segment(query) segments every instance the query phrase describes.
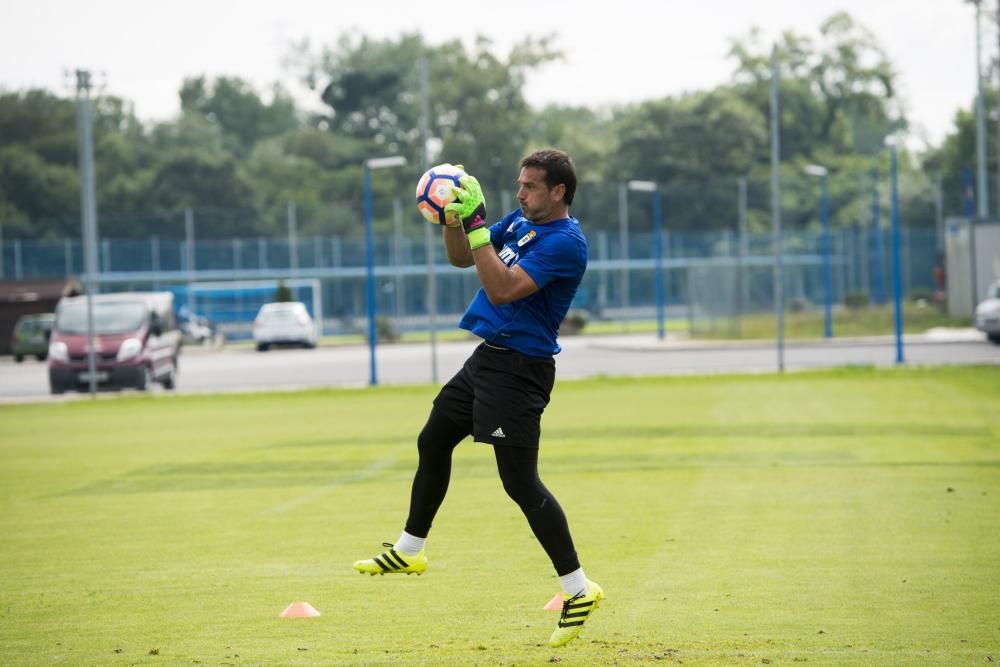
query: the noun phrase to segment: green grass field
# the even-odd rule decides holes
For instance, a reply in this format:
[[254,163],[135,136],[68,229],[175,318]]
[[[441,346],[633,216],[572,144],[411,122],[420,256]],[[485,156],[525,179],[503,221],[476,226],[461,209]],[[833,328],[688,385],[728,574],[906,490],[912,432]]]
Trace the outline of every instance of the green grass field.
[[[436,389],[425,387],[228,396],[153,396],[0,406],[0,665],[343,665],[739,664],[991,664],[1000,658],[1000,368],[849,370],[800,374],[559,382],[543,422],[542,477],[566,508],[587,575],[601,583],[609,597],[577,640],[561,650],[544,646],[558,615],[542,609],[559,585],[517,507],[503,494],[489,450],[467,442],[457,449],[452,485],[428,545],[430,568],[423,577],[366,577],[349,566],[397,537],[405,516],[418,433]],[[305,599],[323,613],[318,619],[278,619],[286,604]]]

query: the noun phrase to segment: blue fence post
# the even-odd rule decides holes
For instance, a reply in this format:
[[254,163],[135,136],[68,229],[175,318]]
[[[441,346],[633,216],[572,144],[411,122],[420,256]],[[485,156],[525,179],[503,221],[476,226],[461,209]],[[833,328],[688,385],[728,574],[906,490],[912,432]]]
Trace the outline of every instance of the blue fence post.
[[891,214],[892,236],[892,252],[894,319],[896,343],[896,363],[901,365],[904,361],[903,340],[902,288],[900,246],[900,230],[898,188],[897,150],[895,144],[891,148]]

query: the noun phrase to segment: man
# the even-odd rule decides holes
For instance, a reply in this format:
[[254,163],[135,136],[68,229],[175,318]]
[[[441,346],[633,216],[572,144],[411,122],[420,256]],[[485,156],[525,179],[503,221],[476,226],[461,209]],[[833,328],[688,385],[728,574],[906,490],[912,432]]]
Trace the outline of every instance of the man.
[[445,208],[453,223],[443,230],[449,263],[462,268],[474,266],[482,284],[459,324],[484,339],[458,373],[440,391],[418,440],[419,461],[412,488],[409,516],[399,540],[381,555],[354,563],[354,569],[367,574],[422,573],[428,565],[424,547],[434,517],[448,490],[453,448],[470,433],[476,442],[492,445],[504,489],[523,511],[534,533],[554,565],[563,589],[563,610],[549,644],[560,647],[576,637],[605,594],[599,586],[586,578],[578,560],[563,509],[539,478],[537,469],[541,414],[548,403],[556,372],[553,356],[560,351],[556,331],[567,312],[587,266],[587,243],[577,220],[568,215],[577,184],[574,166],[566,152],[544,149],[522,159],[517,196],[520,207],[492,226],[487,226],[485,202],[479,183],[472,175],[461,178],[462,187],[454,189],[457,201]]

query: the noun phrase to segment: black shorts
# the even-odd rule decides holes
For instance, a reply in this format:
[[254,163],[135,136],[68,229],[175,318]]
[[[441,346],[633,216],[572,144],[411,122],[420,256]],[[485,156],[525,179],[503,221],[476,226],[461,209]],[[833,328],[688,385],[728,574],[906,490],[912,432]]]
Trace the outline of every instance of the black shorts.
[[484,342],[479,345],[460,370],[440,391],[434,402],[435,408],[456,423],[466,425],[476,442],[528,448],[539,448],[541,415],[549,401],[555,378],[555,364],[553,359],[526,356],[510,349],[496,347]]

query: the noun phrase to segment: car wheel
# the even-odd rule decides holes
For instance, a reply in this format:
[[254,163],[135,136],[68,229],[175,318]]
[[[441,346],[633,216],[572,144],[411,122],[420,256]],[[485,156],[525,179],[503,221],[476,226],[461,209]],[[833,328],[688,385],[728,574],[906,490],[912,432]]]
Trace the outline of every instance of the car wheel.
[[269,344],[263,343],[259,343],[256,347],[257,351],[261,352],[265,352],[269,350]]
[[164,378],[161,382],[162,386],[167,390],[172,390],[176,389],[176,367],[173,367],[169,372]]
[[148,388],[150,383],[151,377],[150,371],[148,367],[143,367],[143,371],[136,383],[135,387],[137,390],[144,391]]
[[21,363],[22,362],[24,358],[23,355],[14,355],[14,359],[17,363]]
[[41,361],[45,361],[47,358],[47,354],[36,354],[35,356],[36,360]]
[[987,336],[989,341],[993,343],[994,344],[1000,345],[1000,334],[988,334]]
[[55,384],[50,384],[50,391],[52,395],[59,395],[63,394],[66,390],[64,386]]

